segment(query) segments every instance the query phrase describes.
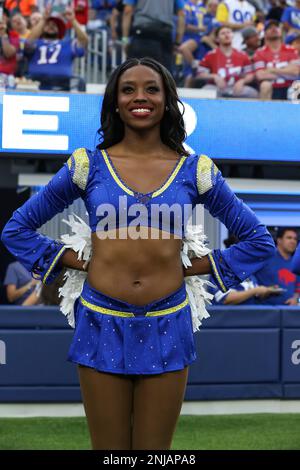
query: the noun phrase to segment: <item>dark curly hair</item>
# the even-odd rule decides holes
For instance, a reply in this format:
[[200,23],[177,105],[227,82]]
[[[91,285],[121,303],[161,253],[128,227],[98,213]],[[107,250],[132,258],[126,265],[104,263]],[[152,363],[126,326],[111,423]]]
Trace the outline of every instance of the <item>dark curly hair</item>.
[[149,67],[158,73],[161,77],[163,82],[166,99],[166,105],[169,109],[165,112],[161,122],[160,133],[162,142],[170,148],[176,151],[178,154],[188,156],[189,154],[183,145],[186,135],[183,117],[183,112],[180,111],[178,104],[182,104],[178,96],[175,81],[167,69],[157,61],[151,58],[146,57],[141,59],[132,58],[127,60],[114,70],[108,81],[103,99],[101,115],[101,128],[97,131],[100,136],[101,141],[97,146],[98,149],[105,149],[118,143],[124,138],[124,125],[119,115],[116,111],[117,103],[117,94],[119,78],[126,70],[138,65],[143,65]]

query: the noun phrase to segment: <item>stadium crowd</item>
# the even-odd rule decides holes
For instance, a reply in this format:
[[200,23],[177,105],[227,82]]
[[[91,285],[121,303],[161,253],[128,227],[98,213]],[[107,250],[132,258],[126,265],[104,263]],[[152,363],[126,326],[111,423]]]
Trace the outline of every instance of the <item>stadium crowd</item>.
[[[178,86],[213,89],[219,97],[235,97],[258,98],[266,100],[291,98],[293,90],[292,84],[300,78],[300,0],[163,0],[72,0],[55,0],[51,2],[44,0],[5,0],[0,7],[0,65],[1,83],[13,87],[17,81],[32,80],[38,82],[40,89],[51,89],[70,90],[74,59],[87,55],[90,34],[98,30],[105,29],[109,37],[108,60],[108,72],[111,65],[110,54],[114,47],[122,48],[123,54],[118,54],[119,60],[126,55],[130,57],[150,56],[157,59],[172,71]],[[84,77],[78,80],[78,91],[85,91]]]

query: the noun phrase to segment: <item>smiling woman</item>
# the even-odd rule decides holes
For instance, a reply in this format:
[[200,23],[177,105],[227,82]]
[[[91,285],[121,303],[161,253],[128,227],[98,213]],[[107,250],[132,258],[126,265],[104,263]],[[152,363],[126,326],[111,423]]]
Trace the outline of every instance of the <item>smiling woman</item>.
[[[75,150],[69,160],[44,189],[15,212],[3,231],[2,240],[23,264],[46,284],[51,282],[64,267],[85,271],[86,263],[77,259],[77,253],[62,243],[51,240],[37,233],[36,229],[77,198],[82,197],[88,212],[93,253],[88,268],[88,275],[80,295],[75,302],[75,331],[68,359],[78,364],[82,395],[94,449],[169,449],[185,392],[189,365],[196,359],[191,314],[184,277],[211,273],[220,289],[224,291],[239,283],[261,267],[274,250],[272,238],[253,213],[235,196],[210,158],[204,155],[189,155],[183,144],[186,135],[183,118],[174,80],[167,70],[155,60],[145,58],[140,60],[130,59],[115,70],[107,85],[101,113],[100,145],[93,151],[82,148]],[[184,269],[181,259],[182,236],[186,233],[184,215],[187,208],[194,208],[201,203],[240,239],[239,243],[224,251],[216,250],[201,258],[194,258],[189,268]],[[104,206],[111,205],[116,213],[114,238],[99,236],[99,224],[105,215]],[[140,223],[140,237],[132,237],[131,222],[138,206],[145,216]],[[152,218],[153,210],[163,205],[162,217]],[[167,238],[163,216],[169,216]]]

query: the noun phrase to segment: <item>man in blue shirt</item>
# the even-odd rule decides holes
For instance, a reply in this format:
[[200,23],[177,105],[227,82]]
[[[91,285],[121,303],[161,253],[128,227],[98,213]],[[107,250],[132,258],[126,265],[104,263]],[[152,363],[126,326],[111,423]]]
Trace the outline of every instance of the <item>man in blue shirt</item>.
[[[181,44],[185,27],[184,0],[146,0],[123,0],[124,5],[122,41],[125,47],[129,42],[129,32],[132,24],[132,36],[130,44],[128,48],[128,57],[134,57],[141,58],[145,56],[152,57],[162,64],[172,73],[172,67],[174,46],[178,47]],[[173,42],[173,20],[174,12],[177,16],[177,25],[175,39]]]
[[289,34],[293,32],[298,31],[300,30],[300,0],[295,0],[295,6],[288,6],[285,8],[281,18],[281,22],[283,23],[284,27],[284,28]]
[[6,273],[4,281],[4,285],[6,286],[6,293],[8,301],[13,304],[18,305],[22,305],[26,300],[33,292],[35,288],[38,281],[34,280],[31,275],[20,262],[16,261],[9,264]]
[[88,37],[76,20],[74,11],[70,8],[67,8],[64,16],[66,20],[71,23],[76,35],[76,39],[64,38],[66,30],[66,23],[62,17],[51,12],[51,6],[46,7],[42,19],[32,29],[25,43],[25,52],[29,57],[28,73],[31,79],[41,82],[40,89],[47,90],[56,87],[69,92],[70,86],[70,79],[72,75],[72,63],[75,57],[82,57],[85,53],[85,49],[88,43]]
[[282,227],[278,229],[277,238],[277,248],[274,257],[270,258],[262,269],[255,273],[256,279],[260,285],[278,287],[282,290],[278,291],[278,295],[272,295],[266,299],[262,299],[260,303],[272,305],[279,305],[283,304],[292,305],[297,305],[300,291],[300,278],[295,275],[292,271],[292,258],[297,246],[297,233],[295,229],[286,227]]

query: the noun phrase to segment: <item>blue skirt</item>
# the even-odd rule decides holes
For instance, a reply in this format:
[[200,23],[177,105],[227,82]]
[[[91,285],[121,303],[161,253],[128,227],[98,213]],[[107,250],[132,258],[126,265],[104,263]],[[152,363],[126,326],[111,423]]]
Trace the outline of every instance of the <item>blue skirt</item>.
[[184,283],[181,287],[170,295],[140,307],[105,295],[90,286],[86,280],[80,297],[75,302],[75,331],[69,352],[68,359],[72,362],[93,368],[99,371],[121,374],[158,374],[182,369],[196,359],[191,314]]

